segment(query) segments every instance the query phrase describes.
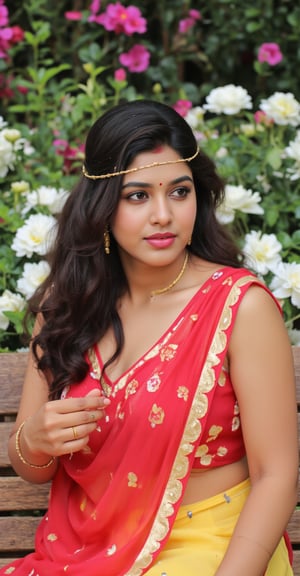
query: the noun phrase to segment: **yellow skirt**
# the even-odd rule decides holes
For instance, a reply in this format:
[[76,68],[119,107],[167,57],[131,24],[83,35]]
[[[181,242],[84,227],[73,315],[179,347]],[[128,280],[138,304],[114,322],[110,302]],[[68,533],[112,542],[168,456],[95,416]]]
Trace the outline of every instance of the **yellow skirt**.
[[[214,576],[228,546],[236,523],[250,490],[250,481],[246,480],[230,489],[224,494],[219,494],[208,499],[189,505],[181,506],[178,513],[168,541],[152,567],[147,572],[147,576],[202,576]],[[265,576],[293,576],[293,571],[289,563],[288,552],[283,538],[282,538],[269,563]]]

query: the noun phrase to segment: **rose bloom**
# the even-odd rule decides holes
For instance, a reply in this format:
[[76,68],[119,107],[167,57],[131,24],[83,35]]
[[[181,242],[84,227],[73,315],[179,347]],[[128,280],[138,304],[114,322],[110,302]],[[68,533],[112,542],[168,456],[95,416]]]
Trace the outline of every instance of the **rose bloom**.
[[275,275],[270,284],[270,288],[275,296],[280,299],[283,298],[290,298],[293,305],[300,308],[300,265],[294,262],[288,263],[281,262],[279,266],[273,272]]
[[192,129],[194,130],[202,123],[205,112],[205,111],[202,107],[198,106],[197,106],[190,109],[185,116],[185,119]]
[[283,57],[279,45],[275,43],[264,43],[259,47],[258,54],[258,61],[261,62],[266,62],[271,66],[272,66],[276,65],[282,61]]
[[270,119],[271,118],[277,125],[286,125],[297,126],[300,122],[300,105],[292,93],[275,92],[272,96],[267,99],[263,99],[260,104],[260,109],[264,111]]
[[25,222],[23,226],[18,229],[15,236],[12,244],[12,248],[18,257],[26,256],[31,257],[35,253],[41,255],[45,255],[49,250],[54,239],[54,233],[57,222],[53,216],[49,216],[42,214],[33,214]]
[[255,270],[259,274],[264,275],[276,268],[280,264],[281,260],[280,252],[282,248],[282,246],[274,234],[262,234],[261,232],[251,231],[250,233],[245,235],[245,242],[243,250],[247,265]]
[[63,188],[57,189],[53,187],[42,186],[26,195],[26,203],[22,212],[24,214],[34,207],[38,206],[47,206],[51,214],[59,214],[62,210],[63,207],[70,193]]
[[213,113],[219,114],[223,113],[229,115],[237,114],[244,109],[252,109],[252,104],[251,97],[245,89],[240,86],[236,86],[232,84],[231,84],[213,89],[206,98],[206,104],[202,107],[206,110]]
[[120,69],[115,70],[114,75],[114,79],[119,82],[122,82],[126,80],[126,71],[122,68],[118,68]]
[[25,306],[25,301],[21,295],[14,293],[9,290],[5,290],[0,297],[0,329],[5,330],[9,327],[9,319],[2,312],[11,312],[22,311]]
[[148,68],[150,59],[150,53],[144,46],[139,44],[135,44],[127,53],[123,53],[119,56],[119,60],[122,66],[127,67],[130,72],[143,72]]
[[46,261],[42,260],[37,263],[25,263],[22,276],[18,279],[17,284],[18,291],[24,295],[28,299],[33,295],[35,291],[40,285],[46,279],[50,271],[50,266]]
[[180,99],[173,105],[174,110],[179,114],[184,117],[186,116],[188,112],[192,107],[192,102],[188,100]]
[[261,197],[257,191],[253,193],[251,189],[246,189],[242,186],[228,185],[225,188],[225,197],[223,203],[217,208],[217,216],[219,221],[225,224],[232,222],[235,216],[235,211],[238,210],[244,213],[257,214],[263,214],[264,212],[263,208],[259,204],[261,201]]

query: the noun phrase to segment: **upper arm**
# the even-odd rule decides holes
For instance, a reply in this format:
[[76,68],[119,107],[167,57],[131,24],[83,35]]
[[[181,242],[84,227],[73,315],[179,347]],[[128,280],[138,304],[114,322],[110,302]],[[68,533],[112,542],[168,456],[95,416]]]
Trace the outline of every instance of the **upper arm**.
[[292,352],[287,332],[279,310],[270,295],[264,289],[251,285],[240,304],[229,346],[229,358],[230,374],[240,408],[241,421],[251,478],[270,472],[297,473],[298,461],[297,421],[294,370]]
[[[19,408],[14,431],[18,428],[20,424],[37,411],[44,403],[48,401],[49,389],[48,384],[45,377],[37,368],[31,349],[30,350],[28,356],[28,361],[25,374]],[[37,319],[35,325],[33,334],[36,334],[40,328],[40,324],[39,319]]]

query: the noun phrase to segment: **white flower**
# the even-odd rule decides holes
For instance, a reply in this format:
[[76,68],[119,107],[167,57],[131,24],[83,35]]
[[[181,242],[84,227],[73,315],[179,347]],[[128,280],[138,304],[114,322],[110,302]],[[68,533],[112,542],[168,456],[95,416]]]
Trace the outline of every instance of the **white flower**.
[[17,284],[17,288],[26,298],[30,298],[38,287],[46,278],[49,274],[50,270],[49,264],[43,260],[37,263],[25,263],[23,271],[23,275],[18,279]]
[[262,275],[266,274],[270,271],[274,272],[281,262],[280,252],[282,248],[282,246],[274,234],[264,234],[253,230],[245,236],[245,242],[243,250],[247,265],[258,273]]
[[2,132],[3,137],[10,142],[14,144],[15,142],[21,138],[21,134],[19,130],[12,128],[4,128]]
[[263,208],[259,204],[261,197],[257,191],[253,193],[250,189],[246,189],[242,186],[228,185],[225,188],[225,197],[223,203],[217,208],[217,216],[219,221],[225,224],[232,222],[235,216],[235,210],[240,210],[241,212],[253,214],[263,214],[264,212]]
[[300,346],[300,330],[294,329],[293,329],[288,330],[288,331],[291,343],[294,346]]
[[221,159],[228,156],[228,149],[226,147],[222,146],[217,150],[217,151],[215,155],[216,158]]
[[285,156],[294,160],[295,162],[294,166],[293,166],[287,170],[291,175],[290,179],[295,180],[300,178],[300,131],[298,130],[296,136],[294,140],[289,142],[288,146],[284,149]]
[[232,84],[231,84],[213,89],[206,98],[206,103],[203,107],[204,109],[217,114],[223,113],[229,115],[237,114],[244,109],[252,109],[252,104],[251,97],[245,89],[240,86],[236,86]]
[[9,170],[13,169],[16,157],[13,144],[4,137],[3,130],[0,134],[0,177],[2,178],[6,176]]
[[260,104],[260,109],[264,111],[268,117],[272,119],[276,124],[281,125],[288,125],[297,126],[300,122],[300,105],[292,93],[275,92],[272,96],[267,99],[263,99]]
[[6,330],[9,324],[9,319],[2,312],[15,311],[22,311],[25,306],[25,300],[21,295],[14,293],[9,290],[5,290],[0,298],[0,329]]
[[188,112],[185,117],[186,122],[190,125],[190,127],[194,130],[202,123],[205,112],[205,111],[202,107],[198,106],[197,106],[188,111]]
[[26,203],[23,210],[23,214],[27,213],[30,209],[38,205],[47,206],[52,214],[56,214],[60,213],[69,194],[67,191],[61,188],[58,190],[52,187],[43,186],[31,192],[26,195]]
[[34,214],[29,217],[21,228],[18,229],[12,244],[12,248],[16,253],[17,256],[26,256],[31,257],[34,252],[42,256],[47,253],[54,239],[54,234],[57,222],[54,217],[41,214]]
[[0,116],[0,130],[4,130],[2,129],[5,128],[7,126],[7,122],[5,121],[4,120],[2,116]]
[[283,298],[290,298],[293,305],[300,308],[300,265],[294,262],[288,263],[281,262],[281,263],[276,270],[276,273],[273,269],[275,275],[271,282],[270,287],[276,297],[280,299]]

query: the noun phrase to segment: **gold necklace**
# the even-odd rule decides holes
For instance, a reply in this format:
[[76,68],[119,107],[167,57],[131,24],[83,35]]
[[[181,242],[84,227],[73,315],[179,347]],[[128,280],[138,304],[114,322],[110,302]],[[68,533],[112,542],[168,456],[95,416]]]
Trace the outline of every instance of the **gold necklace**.
[[164,288],[151,291],[150,296],[151,299],[155,296],[163,294],[167,292],[173,288],[179,281],[183,275],[187,265],[189,256],[189,253],[187,252],[184,260],[183,265],[179,273],[175,279],[167,286]]

